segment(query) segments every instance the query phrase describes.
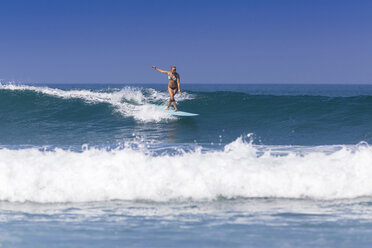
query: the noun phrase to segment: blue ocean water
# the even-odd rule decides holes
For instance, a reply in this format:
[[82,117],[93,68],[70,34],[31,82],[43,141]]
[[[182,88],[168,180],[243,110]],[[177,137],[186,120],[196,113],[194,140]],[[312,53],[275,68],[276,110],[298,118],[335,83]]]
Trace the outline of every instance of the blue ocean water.
[[168,115],[155,106],[167,104],[168,97],[165,85],[159,84],[135,85],[33,85],[1,83],[0,91],[0,247],[267,247],[369,247],[372,242],[372,148],[367,144],[372,143],[372,86],[366,85],[212,85],[184,84],[182,94],[175,97],[180,110],[201,114],[192,118],[181,118]]

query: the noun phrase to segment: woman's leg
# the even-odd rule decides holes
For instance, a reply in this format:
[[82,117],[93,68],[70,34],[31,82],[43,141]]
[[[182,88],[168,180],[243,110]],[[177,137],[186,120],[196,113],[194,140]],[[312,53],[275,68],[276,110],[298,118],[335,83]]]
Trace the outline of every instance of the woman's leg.
[[173,97],[173,101],[172,101],[174,108],[174,112],[178,111],[178,109],[176,105],[176,103],[174,97],[178,91],[177,87],[176,89],[172,89]]
[[168,91],[170,98],[168,104],[166,108],[166,110],[168,110],[171,104],[174,99],[174,95],[172,89],[168,87]]

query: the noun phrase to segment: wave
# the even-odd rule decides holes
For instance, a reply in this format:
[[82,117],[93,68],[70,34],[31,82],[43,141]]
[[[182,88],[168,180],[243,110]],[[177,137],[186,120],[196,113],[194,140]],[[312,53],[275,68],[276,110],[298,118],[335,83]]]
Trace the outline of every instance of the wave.
[[[372,116],[370,112],[372,105],[372,95],[341,97],[298,95],[252,95],[247,93],[226,91],[202,92],[198,91],[192,92],[184,91],[181,96],[177,95],[177,101],[181,110],[200,114],[197,118],[189,119],[176,118],[166,114],[155,107],[155,105],[165,104],[168,99],[167,92],[148,88],[131,87],[127,86],[119,89],[105,88],[99,90],[69,89],[65,90],[47,87],[7,84],[0,84],[0,117],[2,121],[0,128],[0,145],[49,144],[61,145],[60,140],[66,140],[63,145],[88,143],[94,145],[110,142],[126,138],[134,132],[139,132],[154,139],[170,138],[177,142],[221,143],[218,137],[223,136],[225,144],[246,133],[255,133],[257,143],[275,145],[292,144],[297,145],[354,144],[362,140],[372,143]],[[69,139],[65,139],[66,134],[70,134]]]
[[[78,99],[88,104],[92,105],[102,103],[108,104],[125,117],[131,117],[138,121],[145,122],[157,122],[169,119],[175,119],[175,118],[157,109],[154,104],[166,104],[169,97],[166,92],[162,92],[152,89],[146,89],[135,87],[131,87],[127,86],[121,89],[112,89],[108,91],[96,91],[80,89],[69,90],[65,90],[54,88],[34,86],[9,84],[0,84],[0,90],[7,91],[5,94],[10,91],[17,92],[30,92],[34,94],[29,100],[30,102],[37,97],[37,94],[41,94],[45,96],[50,96],[68,100],[73,99]],[[192,99],[192,95],[184,92],[181,96],[177,96],[177,101],[182,101]]]
[[14,202],[30,201],[43,203],[121,200],[135,200],[142,199],[154,201],[185,200],[214,200],[219,198],[256,197],[333,199],[372,196],[372,148],[364,143],[351,147],[346,146],[304,149],[303,153],[299,155],[298,150],[283,147],[279,153],[268,146],[263,150],[239,138],[219,151],[203,151],[199,149],[174,155],[165,154],[156,156],[142,150],[130,148],[109,151],[104,149],[90,149],[80,152],[58,149],[47,151],[34,148],[16,150],[0,149],[0,200]]

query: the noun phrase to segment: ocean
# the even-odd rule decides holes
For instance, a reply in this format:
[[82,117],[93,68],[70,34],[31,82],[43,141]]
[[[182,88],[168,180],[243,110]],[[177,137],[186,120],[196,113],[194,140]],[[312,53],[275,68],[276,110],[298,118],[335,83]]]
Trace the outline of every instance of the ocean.
[[200,114],[191,118],[174,117],[159,110],[155,105],[165,105],[168,100],[166,84],[121,85],[117,84],[43,84],[19,84],[2,82],[0,89],[0,247],[233,247],[372,247],[372,146],[372,85],[248,85],[182,84],[182,94],[175,97],[180,110]]

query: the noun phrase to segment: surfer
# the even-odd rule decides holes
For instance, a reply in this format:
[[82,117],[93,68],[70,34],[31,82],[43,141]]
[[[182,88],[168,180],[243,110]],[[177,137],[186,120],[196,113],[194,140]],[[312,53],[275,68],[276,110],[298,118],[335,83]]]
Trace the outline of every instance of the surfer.
[[177,92],[179,92],[179,94],[181,94],[180,85],[180,77],[178,73],[176,71],[176,66],[172,65],[170,71],[167,71],[159,69],[155,66],[152,66],[154,69],[164,74],[168,74],[168,81],[169,79],[168,86],[168,90],[170,98],[168,104],[166,108],[167,111],[172,103],[174,107],[174,112],[178,111],[174,97]]

